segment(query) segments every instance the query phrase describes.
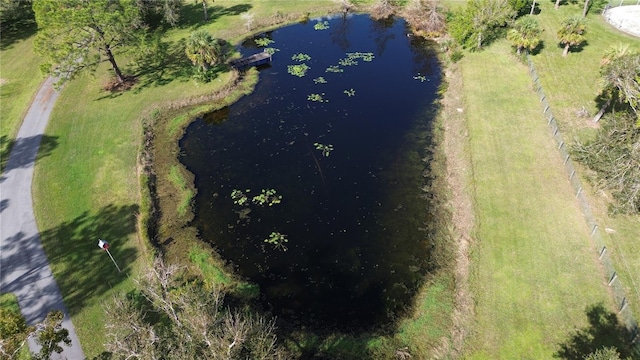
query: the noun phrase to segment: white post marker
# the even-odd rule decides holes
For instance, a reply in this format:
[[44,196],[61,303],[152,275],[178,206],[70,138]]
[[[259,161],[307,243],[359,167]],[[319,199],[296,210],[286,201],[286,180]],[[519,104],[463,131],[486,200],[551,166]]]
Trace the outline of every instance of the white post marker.
[[98,244],[99,247],[107,252],[107,253],[118,270],[120,273],[121,271],[121,270],[112,256],[109,251],[109,243],[101,239],[99,239]]

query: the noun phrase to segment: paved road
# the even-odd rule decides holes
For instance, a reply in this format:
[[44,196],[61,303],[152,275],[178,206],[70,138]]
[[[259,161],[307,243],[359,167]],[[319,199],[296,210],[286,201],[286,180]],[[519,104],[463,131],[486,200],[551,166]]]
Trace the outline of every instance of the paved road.
[[[0,178],[0,293],[11,292],[16,294],[21,311],[29,325],[43,320],[50,310],[62,310],[65,314],[62,326],[69,331],[72,342],[71,348],[63,345],[64,350],[59,358],[66,358],[72,360],[79,360],[85,357],[56,283],[52,275],[47,259],[40,242],[40,238],[33,212],[31,188],[34,166],[40,143],[54,104],[59,94],[53,87],[53,79],[48,77],[38,92],[26,115],[9,158],[3,174]],[[31,341],[29,345],[32,351],[40,351]]]

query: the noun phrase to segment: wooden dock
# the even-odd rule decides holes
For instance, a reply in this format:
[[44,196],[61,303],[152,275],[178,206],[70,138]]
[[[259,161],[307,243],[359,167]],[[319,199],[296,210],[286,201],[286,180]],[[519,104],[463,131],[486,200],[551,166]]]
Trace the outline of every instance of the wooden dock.
[[263,51],[264,52],[254,54],[250,56],[242,58],[238,60],[231,61],[230,64],[233,67],[239,70],[245,69],[249,67],[262,65],[271,63],[272,57],[270,53]]

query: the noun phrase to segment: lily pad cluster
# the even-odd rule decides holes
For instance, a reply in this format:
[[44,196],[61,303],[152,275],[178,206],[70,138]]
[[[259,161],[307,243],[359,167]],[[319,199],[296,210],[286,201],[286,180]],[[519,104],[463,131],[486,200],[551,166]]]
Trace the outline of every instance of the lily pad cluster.
[[254,40],[257,46],[262,47],[266,47],[272,43],[274,43],[274,40],[264,37],[262,38],[258,38]]
[[327,83],[327,81],[324,77],[320,76],[321,77],[314,78],[313,80],[315,84],[323,84]]
[[328,21],[321,21],[323,22],[318,22],[314,25],[314,29],[317,30],[324,30],[329,29],[329,25]]
[[326,144],[317,143],[317,141],[314,145],[316,149],[321,151],[323,155],[323,156],[327,157],[331,154],[329,153],[334,150],[334,149],[333,145],[329,144],[325,145]]
[[310,69],[310,67],[304,63],[302,64],[290,65],[289,64],[287,69],[289,74],[300,77],[304,77],[309,69]]
[[288,242],[287,236],[276,231],[275,231],[270,234],[268,238],[263,241],[266,243],[268,243],[272,245],[277,249],[279,249],[283,251],[287,251],[287,247],[284,244]]
[[231,193],[231,197],[235,204],[242,206],[247,205],[251,202],[256,205],[264,206],[265,205],[272,206],[281,203],[282,196],[277,194],[275,189],[262,189],[260,194],[255,196],[249,199],[248,193],[252,190],[248,189],[247,188],[244,192],[238,189],[234,189]]
[[264,37],[261,38],[258,38],[254,40],[257,46],[262,47],[264,47],[264,51],[272,55],[276,52],[281,50],[276,48],[270,47],[267,46],[275,42],[274,40]]
[[344,70],[337,65],[332,65],[328,67],[327,67],[325,71],[325,72],[338,73],[342,73]]
[[310,55],[303,53],[297,53],[292,56],[292,60],[300,62],[308,61],[312,59],[311,58]]
[[328,102],[328,100],[325,100],[323,97],[324,93],[320,94],[315,93],[308,95],[308,101],[321,102]]

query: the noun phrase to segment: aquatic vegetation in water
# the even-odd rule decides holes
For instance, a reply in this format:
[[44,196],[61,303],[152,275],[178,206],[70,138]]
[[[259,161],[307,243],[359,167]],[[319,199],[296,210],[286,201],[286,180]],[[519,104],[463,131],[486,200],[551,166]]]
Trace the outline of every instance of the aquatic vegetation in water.
[[351,66],[356,65],[359,63],[353,59],[345,58],[346,59],[341,59],[339,60],[339,64],[342,66]]
[[[262,206],[266,205],[271,206],[281,203],[282,199],[282,196],[277,194],[276,189],[262,189],[260,194],[253,197],[250,201],[254,204]],[[249,205],[249,198],[247,194],[252,190],[246,189],[244,192],[235,188],[231,193],[231,197],[234,203],[241,206]]]
[[361,59],[366,62],[371,62],[375,57],[373,53],[369,52],[365,53],[359,52],[355,52],[351,53],[347,53],[347,58],[352,60]]
[[275,54],[276,52],[281,51],[277,48],[270,47],[266,48],[263,50],[271,55]]
[[354,52],[352,53],[346,53],[347,57],[339,60],[339,64],[343,66],[351,66],[358,65],[358,60],[361,60],[367,62],[371,62],[375,57],[373,53],[370,53]]
[[274,42],[272,39],[266,38],[259,38],[254,40],[257,46],[261,47],[265,47]]
[[303,63],[303,64],[292,65],[288,65],[288,73],[292,74],[292,75],[300,77],[304,77],[309,69],[310,69],[310,67]]
[[[248,198],[246,194],[240,190],[236,189],[233,189],[231,193],[231,197],[234,203],[242,206],[247,204],[248,202]],[[247,193],[251,191],[248,189],[244,191],[248,192]]]
[[262,206],[266,204],[270,206],[281,203],[282,197],[281,195],[277,195],[275,189],[262,189],[261,194],[253,197],[252,200],[253,203]]
[[311,60],[311,59],[310,55],[303,53],[297,53],[292,56],[292,60],[300,62]]
[[274,248],[279,249],[283,251],[287,251],[287,247],[284,244],[288,242],[287,236],[278,232],[272,232],[268,238],[263,241],[266,243],[273,244]]
[[308,101],[323,102],[328,102],[328,100],[325,100],[322,95],[324,95],[324,93],[320,94],[315,93],[308,95]]
[[355,96],[355,90],[352,88],[348,90],[345,90],[343,91],[346,95],[350,97]]
[[329,25],[328,21],[322,21],[324,22],[319,22],[314,25],[314,29],[317,30],[324,30],[329,29]]
[[325,78],[321,76],[322,77],[318,77],[314,79],[313,80],[315,84],[323,84],[327,83],[326,79]]
[[423,82],[427,80],[426,76],[418,74],[417,76],[413,76],[413,79],[420,80],[422,82]]
[[323,155],[323,156],[327,157],[331,154],[329,153],[334,150],[333,145],[329,144],[327,145],[315,142],[314,145],[316,149],[321,151]]
[[328,72],[339,73],[343,72],[343,68],[342,70],[338,65],[333,65],[331,66],[330,66],[324,71]]

